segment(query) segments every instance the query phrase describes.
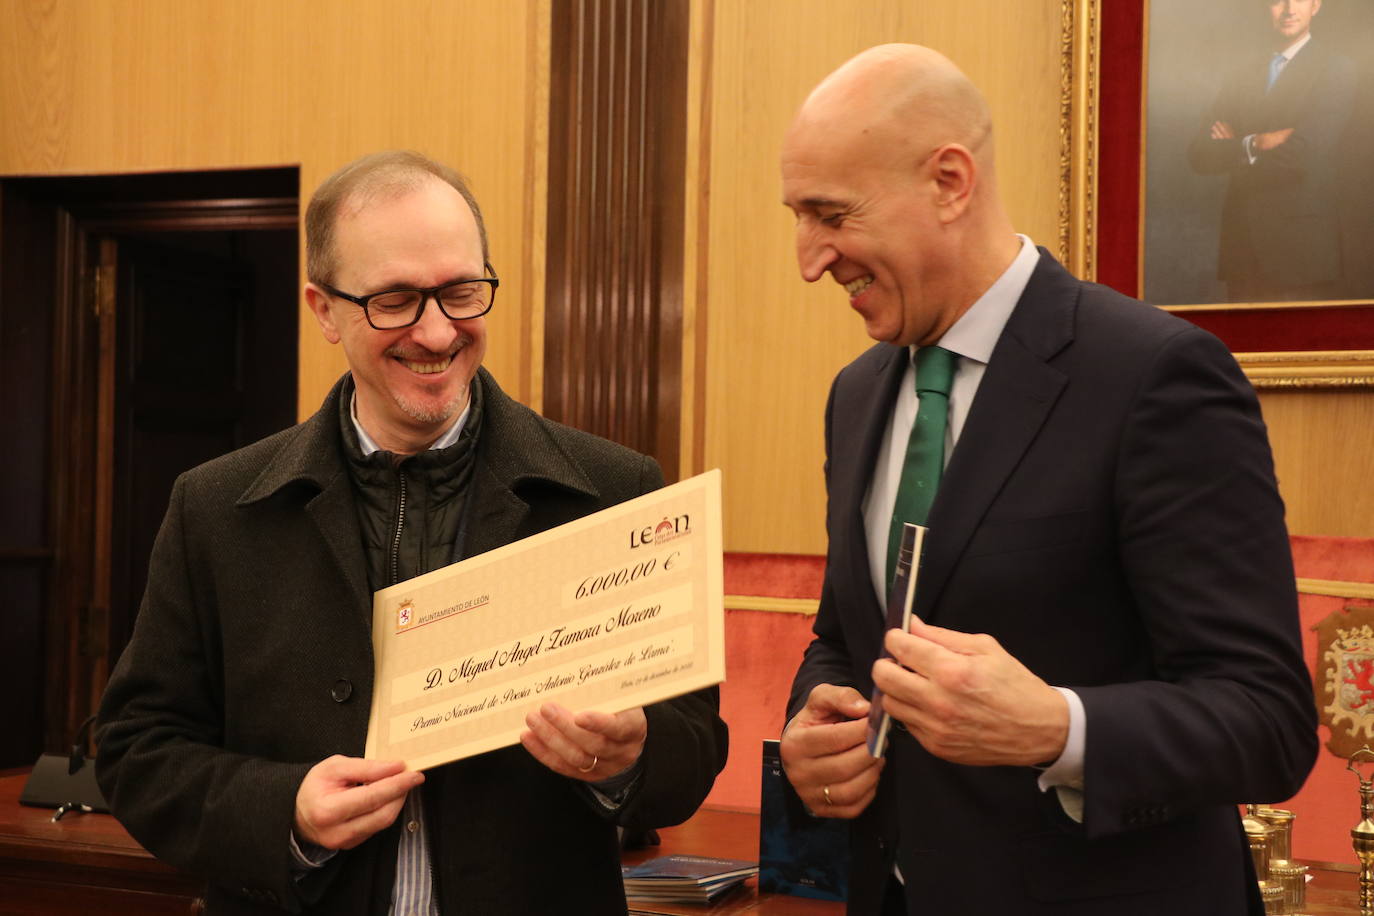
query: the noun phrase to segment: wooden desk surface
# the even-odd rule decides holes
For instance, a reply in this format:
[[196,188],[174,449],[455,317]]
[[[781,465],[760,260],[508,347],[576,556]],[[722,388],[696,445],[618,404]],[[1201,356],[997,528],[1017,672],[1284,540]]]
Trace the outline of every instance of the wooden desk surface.
[[[688,853],[758,860],[758,814],[704,808],[685,824],[659,831],[662,842],[661,847],[627,853],[624,857],[626,863],[633,864],[662,855]],[[686,905],[663,908],[664,912],[705,916],[734,916],[737,912],[764,916],[842,914],[844,905],[783,895],[759,895],[755,879],[751,879],[745,890],[710,908]],[[1358,868],[1353,864],[1302,861],[1312,867],[1303,916],[1356,916],[1358,912]]]
[[1354,864],[1319,862],[1300,860],[1312,867],[1310,875],[1313,879],[1308,883],[1306,904],[1303,910],[1304,916],[1355,916],[1359,913],[1358,898],[1358,866]]
[[6,916],[24,914],[99,913],[108,914],[186,914],[195,912],[203,883],[157,860],[133,840],[111,815],[70,814],[53,824],[51,810],[25,806],[18,803],[27,772],[0,774],[0,896]]
[[123,863],[138,868],[156,860],[132,839],[113,817],[100,815],[68,814],[55,824],[51,820],[54,810],[26,806],[19,803],[19,798],[28,775],[25,771],[0,774],[0,842],[9,853],[12,846],[24,848],[52,848],[58,850],[63,860],[81,862],[93,857],[106,858],[113,856]]

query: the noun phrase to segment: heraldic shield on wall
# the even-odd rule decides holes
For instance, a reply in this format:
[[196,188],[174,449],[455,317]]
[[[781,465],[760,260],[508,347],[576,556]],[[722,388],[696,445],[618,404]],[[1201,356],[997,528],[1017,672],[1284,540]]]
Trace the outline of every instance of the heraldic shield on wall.
[[1348,604],[1343,611],[1334,612],[1317,625],[1317,701],[1320,720],[1330,731],[1327,749],[1341,758],[1349,758],[1366,745],[1374,745],[1374,604]]

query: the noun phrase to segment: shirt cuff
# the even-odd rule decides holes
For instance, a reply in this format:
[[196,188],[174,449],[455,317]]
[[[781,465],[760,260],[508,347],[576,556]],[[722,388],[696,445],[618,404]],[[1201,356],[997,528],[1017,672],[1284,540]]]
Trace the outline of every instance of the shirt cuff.
[[1086,716],[1081,700],[1073,690],[1066,688],[1054,687],[1067,701],[1069,716],[1069,730],[1064,749],[1059,758],[1040,774],[1038,784],[1042,791],[1048,791],[1051,787],[1060,786],[1082,790],[1085,749]]
[[1071,819],[1078,823],[1083,822],[1083,775],[1086,734],[1086,716],[1081,700],[1075,692],[1067,688],[1055,687],[1065,698],[1069,712],[1069,731],[1064,749],[1059,758],[1042,772],[1038,779],[1038,785],[1042,792],[1054,788],[1062,808]]
[[328,849],[308,842],[299,841],[293,829],[289,835],[289,845],[293,861],[293,869],[298,876],[323,866],[336,854],[337,850]]
[[623,772],[602,781],[586,784],[596,801],[608,811],[614,811],[623,805],[631,790],[639,778],[642,771],[642,765],[639,759],[632,766]]

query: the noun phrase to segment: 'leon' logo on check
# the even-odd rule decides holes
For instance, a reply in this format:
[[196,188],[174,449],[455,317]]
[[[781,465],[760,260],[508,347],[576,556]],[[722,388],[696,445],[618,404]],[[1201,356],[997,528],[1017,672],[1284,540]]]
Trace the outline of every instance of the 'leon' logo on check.
[[691,533],[690,516],[686,513],[671,519],[665,516],[656,526],[651,525],[630,532],[630,548],[634,549],[641,546],[664,543],[687,535]]

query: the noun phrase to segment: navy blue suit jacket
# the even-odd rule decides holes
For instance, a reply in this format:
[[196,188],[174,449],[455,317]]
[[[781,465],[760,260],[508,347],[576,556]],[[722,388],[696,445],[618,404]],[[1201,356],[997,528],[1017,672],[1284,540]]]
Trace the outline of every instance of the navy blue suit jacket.
[[[1040,261],[995,348],[931,510],[915,610],[929,624],[990,635],[1049,684],[1074,688],[1087,710],[1084,823],[1069,821],[1054,793],[1039,792],[1033,767],[961,767],[933,757],[905,732],[895,731],[876,799],[854,825],[850,913],[874,913],[894,861],[901,865],[913,914],[1158,914],[1210,916],[1262,912],[1235,804],[1286,799],[1302,784],[1316,756],[1315,707],[1301,652],[1292,562],[1266,434],[1252,388],[1222,343],[1189,323],[1097,285],[1080,283],[1042,250]],[[879,343],[840,372],[826,411],[829,558],[814,638],[795,677],[789,716],[819,683],[851,685],[868,695],[884,622],[871,582],[861,506],[904,367],[904,349]]]

